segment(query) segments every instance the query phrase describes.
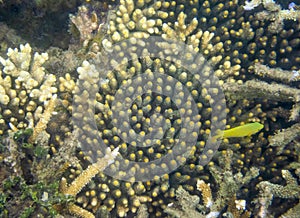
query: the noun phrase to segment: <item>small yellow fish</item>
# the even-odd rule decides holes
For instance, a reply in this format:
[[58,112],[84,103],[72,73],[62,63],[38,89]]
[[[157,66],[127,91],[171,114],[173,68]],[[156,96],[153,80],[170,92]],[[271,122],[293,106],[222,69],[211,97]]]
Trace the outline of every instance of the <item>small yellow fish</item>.
[[216,138],[214,139],[223,138],[242,137],[249,136],[258,132],[264,127],[264,125],[260,123],[256,122],[252,123],[250,123],[240,126],[236,127],[226,130],[223,131],[223,137],[222,134],[219,134],[213,138]]

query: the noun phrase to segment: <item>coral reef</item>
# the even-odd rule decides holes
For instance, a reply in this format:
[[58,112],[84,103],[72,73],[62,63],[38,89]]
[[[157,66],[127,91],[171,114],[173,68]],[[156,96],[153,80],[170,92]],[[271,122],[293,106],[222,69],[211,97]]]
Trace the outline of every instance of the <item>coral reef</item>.
[[[1,166],[0,177],[4,184],[0,189],[0,217],[43,217],[59,215],[85,217],[292,217],[299,213],[299,170],[300,166],[299,137],[299,77],[300,56],[299,49],[299,10],[297,5],[284,6],[278,2],[266,0],[239,1],[235,0],[165,1],[142,0],[98,1],[21,1],[0,1],[0,11],[5,19],[0,32],[0,161]],[[239,138],[214,138],[220,131],[245,124],[250,122],[257,122],[265,126],[259,133]],[[13,31],[22,24],[28,33],[20,35],[21,30]],[[14,23],[23,16],[23,22]],[[41,33],[41,40],[35,38]],[[7,32],[11,37],[6,36],[3,31]],[[57,26],[50,27],[54,22]]]

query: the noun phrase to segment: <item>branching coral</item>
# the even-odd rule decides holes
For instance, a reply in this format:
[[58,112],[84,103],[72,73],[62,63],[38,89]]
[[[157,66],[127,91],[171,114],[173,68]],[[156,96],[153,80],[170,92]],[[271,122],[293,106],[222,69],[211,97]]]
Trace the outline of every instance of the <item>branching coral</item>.
[[295,102],[295,103],[299,102],[300,95],[300,91],[299,89],[280,84],[270,84],[266,82],[257,80],[249,80],[242,85],[236,84],[225,83],[223,87],[225,92],[229,95],[231,99],[242,99],[249,98],[247,99],[262,98],[266,98],[270,100],[285,102]]
[[180,186],[176,191],[176,198],[179,202],[179,204],[177,205],[173,205],[177,203],[173,203],[169,204],[165,211],[167,213],[172,217],[181,218],[181,217],[185,218],[192,217],[207,217],[196,210],[199,203],[200,198],[198,196],[192,195],[194,196],[191,195],[185,190]]
[[280,69],[282,68],[271,68],[267,66],[260,63],[255,63],[253,69],[253,73],[261,78],[273,81],[275,81],[286,84],[291,84],[289,83],[300,81],[300,75],[299,71],[295,70],[291,71],[285,70]]
[[[285,199],[290,198],[295,198],[299,199],[300,195],[300,187],[298,183],[297,184],[297,179],[293,177],[291,173],[287,170],[282,170],[282,176],[286,182],[285,186],[277,184],[275,184],[265,181],[261,182],[256,186],[258,187],[260,191],[259,196],[256,201],[257,205],[256,206],[258,211],[257,213],[259,217],[270,217],[271,215],[269,210],[268,212],[268,208],[272,203],[272,201],[274,197],[285,198]],[[285,214],[281,215],[282,218],[285,217],[296,217],[299,212],[299,204],[293,208],[287,211]]]
[[[52,74],[47,73],[42,65],[48,58],[48,53],[41,53],[43,54],[35,53],[32,57],[32,50],[29,44],[19,46],[20,50],[16,48],[14,49],[8,49],[7,54],[8,58],[6,59],[0,56],[0,61],[3,66],[0,77],[0,86],[1,112],[3,116],[1,119],[1,133],[2,135],[7,128],[9,123],[19,129],[23,129],[29,126],[29,125],[25,119],[31,120],[35,122],[39,119],[43,111],[43,105],[44,101],[51,99],[57,91],[55,85],[56,77]],[[31,126],[33,126],[32,122]]]
[[297,123],[292,126],[286,129],[283,129],[281,130],[277,133],[269,137],[269,145],[273,147],[279,147],[278,152],[279,154],[282,153],[285,148],[285,146],[291,143],[293,141],[298,139],[300,135],[300,124],[298,123]]
[[[95,12],[93,12],[90,16],[89,13],[88,8],[84,6],[82,6],[78,8],[78,12],[76,16],[74,15],[70,15],[70,19],[72,24],[76,27],[80,34],[80,39],[83,44],[84,47],[88,47],[87,46],[90,40],[94,37],[95,33],[99,32],[103,24],[99,24],[99,21]],[[73,32],[72,27],[71,28],[71,32]]]
[[299,110],[300,92],[298,88],[292,83],[298,81],[298,71],[288,71],[277,68],[272,69],[264,65],[257,63],[256,62],[252,68],[254,74],[259,77],[260,80],[254,80],[256,79],[249,80],[242,84],[231,83],[227,83],[223,85],[223,89],[228,97],[233,100],[240,99],[267,99],[272,101],[287,102],[293,102],[293,107],[289,112],[289,120],[294,121],[298,120],[299,114]]
[[[170,204],[164,211],[174,217],[218,217],[222,213],[227,216],[234,217],[249,217],[249,212],[245,210],[246,201],[242,199],[237,201],[236,196],[242,186],[246,185],[252,179],[258,176],[259,172],[258,168],[251,168],[244,177],[241,173],[233,174],[231,163],[233,154],[231,150],[223,151],[223,156],[220,157],[220,163],[222,163],[222,169],[215,166],[210,166],[210,171],[219,187],[217,193],[217,198],[214,200],[212,196],[212,191],[209,184],[206,183],[202,180],[197,180],[197,188],[201,193],[203,205],[199,204],[199,196],[192,196],[180,186],[177,190],[176,195],[179,205]],[[227,205],[226,214],[224,211]],[[205,212],[209,209],[209,213]]]
[[287,9],[283,10],[279,4],[276,4],[274,0],[252,0],[250,1],[246,1],[245,4],[244,9],[247,10],[251,10],[258,6],[262,4],[266,10],[258,13],[255,15],[257,19],[263,21],[263,20],[267,20],[271,21],[271,23],[268,28],[271,33],[277,33],[283,29],[284,21],[285,20],[293,20],[295,21],[300,19],[300,10],[295,10],[292,6],[288,11]]
[[[68,185],[66,179],[62,178],[60,186],[61,192],[65,195],[69,195],[75,197],[80,192],[82,188],[87,185],[95,175],[102,171],[111,164],[113,163],[118,153],[118,149],[113,150],[115,151],[110,151],[110,149],[108,149],[106,155],[95,163],[89,165],[87,169],[82,172],[81,173],[70,185]],[[71,202],[68,206],[67,204],[67,210],[72,214],[76,215],[80,217],[89,218],[95,217],[93,214],[86,210],[72,203]]]

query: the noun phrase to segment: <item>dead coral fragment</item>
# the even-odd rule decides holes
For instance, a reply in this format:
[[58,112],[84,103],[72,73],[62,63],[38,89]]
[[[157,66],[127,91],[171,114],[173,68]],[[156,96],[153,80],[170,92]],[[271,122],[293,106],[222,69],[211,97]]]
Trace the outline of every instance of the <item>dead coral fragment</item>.
[[263,4],[264,7],[268,10],[272,11],[276,11],[280,9],[281,8],[280,5],[277,5],[274,0],[252,0],[248,1],[249,0],[245,1],[245,5],[243,6],[245,10],[251,10],[255,8],[261,4]]

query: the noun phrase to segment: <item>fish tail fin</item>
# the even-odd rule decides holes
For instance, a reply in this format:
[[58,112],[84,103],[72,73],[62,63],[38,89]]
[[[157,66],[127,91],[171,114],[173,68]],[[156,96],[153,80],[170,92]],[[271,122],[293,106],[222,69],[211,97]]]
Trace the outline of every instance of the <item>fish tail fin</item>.
[[216,134],[217,135],[212,136],[212,139],[211,137],[212,142],[216,142],[218,140],[223,138],[223,136],[224,132],[220,130],[218,130]]

